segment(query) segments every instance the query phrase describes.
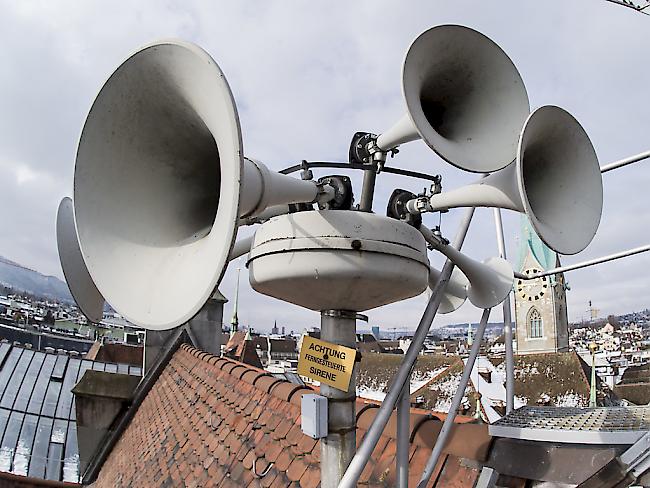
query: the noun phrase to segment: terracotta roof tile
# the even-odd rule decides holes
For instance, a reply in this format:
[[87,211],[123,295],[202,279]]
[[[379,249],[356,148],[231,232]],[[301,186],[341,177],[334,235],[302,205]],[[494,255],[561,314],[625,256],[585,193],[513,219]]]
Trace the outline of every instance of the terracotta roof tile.
[[[184,345],[172,357],[106,461],[94,485],[98,487],[133,486],[233,486],[242,487],[297,486],[315,488],[320,484],[320,442],[302,434],[300,427],[300,397],[313,390],[272,377],[263,371],[228,359],[219,359]],[[451,487],[455,479],[470,480],[478,472],[458,463],[458,456],[483,460],[490,440],[484,425],[456,425],[453,438],[446,449],[448,462],[440,462],[441,474]],[[395,486],[395,426],[392,418],[359,482],[365,486]],[[422,411],[414,411],[411,417],[412,438],[410,475],[412,480],[419,479],[441,424]],[[357,443],[361,441],[378,410],[374,404],[359,400],[357,404],[358,418]],[[459,466],[446,467],[450,459]],[[460,418],[463,423],[472,419]]]

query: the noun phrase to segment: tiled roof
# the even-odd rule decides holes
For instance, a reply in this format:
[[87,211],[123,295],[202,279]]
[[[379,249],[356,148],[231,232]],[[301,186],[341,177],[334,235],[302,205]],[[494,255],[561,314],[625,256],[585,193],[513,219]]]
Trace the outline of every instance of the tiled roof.
[[0,470],[29,477],[77,482],[79,478],[79,460],[77,443],[75,401],[71,390],[87,369],[137,375],[141,375],[141,368],[120,364],[113,364],[74,358],[64,355],[51,354],[13,346],[4,341],[0,347]]
[[[303,434],[300,428],[300,400],[302,395],[314,390],[278,379],[261,370],[229,359],[216,357],[183,344],[167,364],[105,462],[93,487],[151,486],[296,487],[318,487],[320,482],[319,442]],[[479,473],[476,462],[462,460],[485,461],[491,440],[485,424],[459,423],[454,427],[450,441],[429,486],[451,486],[462,481],[472,487]],[[411,416],[410,472],[412,482],[419,478],[442,425],[441,419],[413,409]],[[360,486],[395,486],[395,420],[393,416],[361,477]],[[357,442],[361,440],[378,410],[376,403],[357,401]],[[460,417],[459,422],[471,420]]]

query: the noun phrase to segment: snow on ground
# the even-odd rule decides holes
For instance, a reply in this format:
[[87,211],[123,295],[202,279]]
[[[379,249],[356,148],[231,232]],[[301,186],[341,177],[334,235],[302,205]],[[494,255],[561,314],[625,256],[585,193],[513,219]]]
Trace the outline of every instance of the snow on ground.
[[[409,386],[409,392],[412,394],[421,388],[439,374],[446,370],[446,366],[432,370],[424,372],[417,370],[413,372]],[[383,401],[387,393],[387,387],[386,383],[381,383],[373,382],[371,385],[357,386],[357,396],[377,401]]]

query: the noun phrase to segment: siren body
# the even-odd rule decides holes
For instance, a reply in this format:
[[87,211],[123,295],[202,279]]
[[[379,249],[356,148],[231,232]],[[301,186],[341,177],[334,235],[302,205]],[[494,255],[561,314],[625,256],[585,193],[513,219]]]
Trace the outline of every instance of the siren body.
[[519,132],[530,110],[528,96],[521,76],[511,60],[501,48],[486,36],[472,29],[457,25],[444,25],[431,28],[417,37],[408,50],[403,64],[402,77],[402,89],[407,111],[399,121],[376,139],[376,148],[385,152],[401,144],[420,138],[445,160],[458,168],[473,172],[491,172],[505,167],[515,159]]
[[[438,312],[442,314],[450,313],[461,307],[466,301],[468,294],[467,290],[469,286],[469,281],[460,270],[458,267],[455,267],[449,280],[445,288]],[[432,266],[429,273],[429,288],[433,290],[440,277],[442,272]]]
[[[531,113],[523,127],[520,137],[516,162],[470,185],[431,196],[428,200],[429,207],[432,211],[458,207],[495,207],[513,210],[526,214],[540,238],[552,249],[561,254],[575,254],[586,248],[595,235],[601,218],[603,199],[602,179],[598,159],[590,139],[578,121],[563,109],[555,106],[544,106]],[[409,212],[418,213],[417,200],[407,202]]]
[[479,308],[489,309],[503,302],[512,289],[514,278],[514,272],[511,266],[506,260],[496,257],[489,258],[482,263],[470,258],[453,247],[443,243],[426,226],[421,225],[419,229],[427,242],[436,250],[442,253],[460,269],[468,281],[467,296],[472,304]]
[[274,173],[260,162],[244,157],[239,119],[231,90],[222,71],[207,53],[195,45],[179,41],[166,41],[146,46],[132,55],[117,68],[100,90],[88,114],[79,141],[74,174],[74,197],[79,243],[91,277],[107,301],[130,322],[148,329],[163,330],[181,325],[193,317],[212,294],[225,272],[241,219],[262,215],[266,209],[293,203],[326,201],[334,194],[331,187]]
[[429,265],[424,238],[415,228],[401,221],[367,212],[332,210],[300,212],[278,216],[261,225],[256,231],[247,263],[250,283],[253,289],[260,293],[315,311],[342,310],[361,312],[419,295],[426,289],[429,275]]
[[103,320],[104,298],[98,290],[86,267],[79,245],[75,223],[73,203],[69,197],[64,197],[58,206],[56,225],[57,245],[60,262],[66,281],[76,304],[89,321],[97,323]]

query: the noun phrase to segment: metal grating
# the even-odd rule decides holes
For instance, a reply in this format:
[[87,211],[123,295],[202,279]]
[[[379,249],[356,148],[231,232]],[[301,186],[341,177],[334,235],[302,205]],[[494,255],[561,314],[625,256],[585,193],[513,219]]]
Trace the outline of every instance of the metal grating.
[[79,482],[79,459],[76,432],[76,414],[74,397],[71,390],[87,369],[116,372],[140,376],[141,368],[120,364],[99,362],[31,350],[15,346],[3,341],[0,345],[0,470],[22,475],[58,481]]
[[525,406],[502,418],[489,426],[489,433],[493,436],[542,441],[573,443],[600,444],[633,444],[650,429],[650,406],[612,407],[581,408],[571,407],[545,407]]

